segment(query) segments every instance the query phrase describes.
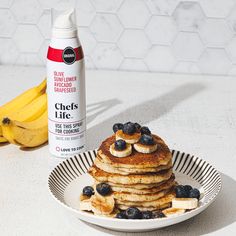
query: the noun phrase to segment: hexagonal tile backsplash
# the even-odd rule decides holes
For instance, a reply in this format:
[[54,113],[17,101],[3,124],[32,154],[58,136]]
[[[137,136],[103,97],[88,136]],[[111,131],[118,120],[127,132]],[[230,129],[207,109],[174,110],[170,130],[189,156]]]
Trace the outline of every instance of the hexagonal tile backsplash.
[[60,10],[75,6],[79,34],[84,50],[87,69],[101,69],[179,73],[203,74],[236,75],[236,0],[49,0],[0,0],[0,64],[33,65],[45,66],[47,49],[51,32],[51,7]]

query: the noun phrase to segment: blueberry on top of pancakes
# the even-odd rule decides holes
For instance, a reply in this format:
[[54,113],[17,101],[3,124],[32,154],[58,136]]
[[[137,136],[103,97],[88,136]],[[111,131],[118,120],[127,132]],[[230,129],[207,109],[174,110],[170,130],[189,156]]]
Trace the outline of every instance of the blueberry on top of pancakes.
[[130,122],[126,122],[128,123],[125,123],[122,130],[123,130],[123,133],[130,135],[134,134],[136,132],[136,128],[134,123]]
[[143,127],[142,126],[140,130],[141,134],[145,134],[150,135],[151,133],[151,132],[148,127],[144,126]]
[[117,140],[116,140],[114,144],[114,146],[117,151],[121,151],[126,149],[126,141],[121,139]]
[[143,134],[139,140],[139,144],[140,143],[144,145],[154,145],[155,143],[154,139],[151,135]]
[[136,129],[136,132],[140,132],[141,126],[139,123],[135,122],[134,124]]
[[113,126],[113,131],[115,134],[118,130],[122,130],[123,128],[123,124],[121,123],[115,123]]

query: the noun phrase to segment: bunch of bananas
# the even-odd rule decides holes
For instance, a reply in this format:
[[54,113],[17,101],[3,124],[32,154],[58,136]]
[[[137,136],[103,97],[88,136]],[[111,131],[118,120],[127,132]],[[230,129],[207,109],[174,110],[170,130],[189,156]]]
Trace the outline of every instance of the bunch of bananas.
[[18,96],[12,100],[0,107],[0,143],[10,142],[10,143],[22,146],[23,147],[35,147],[47,142],[48,138],[47,102],[46,85],[46,78],[42,83],[35,87],[31,88]]

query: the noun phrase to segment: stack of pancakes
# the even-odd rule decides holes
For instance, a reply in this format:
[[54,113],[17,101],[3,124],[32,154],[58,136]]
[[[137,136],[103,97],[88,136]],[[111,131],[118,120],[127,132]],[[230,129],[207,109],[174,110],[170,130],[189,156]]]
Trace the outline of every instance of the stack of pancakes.
[[176,184],[174,175],[172,171],[172,156],[170,150],[161,138],[155,135],[152,135],[157,145],[157,150],[151,153],[146,154],[138,152],[133,148],[131,155],[121,158],[113,156],[110,152],[110,147],[116,140],[115,134],[103,142],[98,150],[94,165],[90,168],[89,173],[95,180],[95,184],[102,183],[106,183],[110,185],[112,189],[115,202],[116,208],[124,210],[130,207],[136,207],[143,211],[149,210],[151,211],[163,209],[169,207],[172,200],[175,196],[174,187]]

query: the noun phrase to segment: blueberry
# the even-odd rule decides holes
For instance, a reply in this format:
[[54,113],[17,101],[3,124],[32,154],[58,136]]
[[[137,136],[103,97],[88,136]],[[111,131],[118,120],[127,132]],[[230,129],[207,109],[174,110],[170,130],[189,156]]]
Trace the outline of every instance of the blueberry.
[[143,127],[142,126],[140,130],[141,134],[145,134],[150,135],[151,133],[151,132],[148,127],[144,126]]
[[194,188],[195,189],[190,190],[189,195],[190,198],[197,198],[199,201],[200,195],[200,191],[198,189]]
[[125,149],[126,147],[126,141],[125,141],[121,139],[118,140],[114,142],[116,143],[114,145],[116,150],[121,151]]
[[122,211],[116,214],[116,218],[121,219],[127,219],[126,212],[124,211]]
[[189,197],[189,194],[192,189],[193,188],[189,185],[185,185],[183,186]]
[[113,130],[115,134],[118,130],[124,129],[123,128],[123,124],[121,123],[115,123],[113,126]]
[[142,217],[142,213],[138,208],[134,207],[132,207],[128,208],[125,212],[125,213],[128,219],[141,219]]
[[166,216],[161,212],[153,212],[153,218],[163,218]]
[[138,123],[134,123],[136,130],[136,132],[139,132],[141,128],[141,125]]
[[143,211],[142,214],[142,219],[152,219],[153,217],[153,215],[151,211]]
[[179,185],[175,187],[176,198],[188,198],[189,196],[188,192],[186,190],[183,185]]
[[87,186],[83,188],[83,195],[90,197],[91,196],[94,194],[94,190],[93,187],[89,186]]
[[145,134],[143,134],[140,139],[139,141],[141,144],[148,145],[154,145],[155,143],[153,137],[149,135]]
[[123,128],[123,132],[126,134],[131,135],[135,133],[136,131],[136,129],[134,123],[130,122],[128,122],[124,124]]
[[109,185],[105,183],[100,183],[96,185],[96,188],[97,192],[103,196],[109,195],[111,192],[112,191],[110,185]]

